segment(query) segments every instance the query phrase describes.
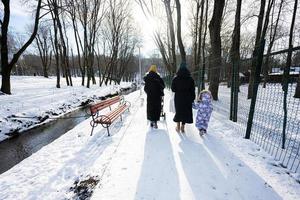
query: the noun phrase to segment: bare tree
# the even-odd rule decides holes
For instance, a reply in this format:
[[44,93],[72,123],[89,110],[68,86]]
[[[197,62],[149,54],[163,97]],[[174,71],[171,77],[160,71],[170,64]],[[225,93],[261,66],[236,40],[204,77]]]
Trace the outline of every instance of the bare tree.
[[176,4],[176,8],[177,12],[176,11],[177,17],[177,39],[180,52],[181,58],[181,62],[186,63],[186,54],[184,46],[182,41],[181,30],[181,7],[180,0],[175,0]]
[[278,31],[278,26],[281,14],[284,1],[285,0],[281,0],[279,5],[277,17],[275,22],[275,26],[273,23],[273,20],[275,8],[276,4],[274,3],[273,7],[273,11],[271,19],[270,32],[269,43],[267,51],[267,55],[265,59],[265,63],[263,67],[264,84],[263,86],[265,89],[268,78],[269,68],[269,56],[271,52],[273,46],[276,39],[276,38]]
[[234,69],[238,75],[239,71],[238,69],[240,58],[240,32],[241,24],[240,26],[241,12],[242,0],[237,0],[237,5],[236,9],[235,22],[234,28],[232,36],[232,45],[230,50],[231,64],[238,68],[236,69]]
[[2,80],[1,91],[6,94],[11,94],[11,88],[10,77],[12,69],[17,62],[19,58],[22,54],[27,48],[34,40],[37,33],[40,17],[40,12],[42,0],[38,0],[36,10],[34,26],[32,33],[30,37],[27,41],[13,56],[11,60],[12,61],[9,61],[8,54],[8,42],[7,37],[9,28],[10,14],[10,0],[2,0],[2,2],[4,9],[3,18],[0,23],[1,25],[1,63],[2,71],[1,69],[2,76]]
[[51,15],[52,20],[53,24],[53,36],[51,32],[51,39],[52,47],[54,52],[56,64],[56,78],[57,76],[56,87],[59,88],[60,88],[60,71],[61,65],[60,48],[59,39],[58,20],[56,16],[59,14],[58,9],[58,4],[57,0],[47,0],[47,5],[49,9],[48,9]]
[[197,71],[197,73],[194,73],[194,78],[197,78],[200,85],[198,85],[198,93],[205,88],[204,78],[206,63],[206,53],[205,55],[206,49],[206,40],[207,32],[208,10],[209,6],[208,4],[208,0],[194,0],[193,2],[197,5],[193,6],[196,8],[193,14],[192,23],[192,42],[193,40],[192,49],[192,54],[193,60],[192,71]]
[[66,36],[64,34],[64,26],[62,21],[61,18],[63,18],[63,5],[61,0],[48,0],[48,5],[51,13],[52,19],[52,20],[56,27],[58,32],[57,36],[58,42],[59,42],[57,46],[54,46],[58,49],[55,51],[59,54],[61,65],[63,71],[64,77],[65,75],[67,86],[71,85],[72,87],[72,82],[69,68],[69,64],[68,51],[67,44],[66,40],[67,40]]
[[[177,18],[176,22],[173,18],[174,13],[173,8],[174,1],[170,0],[152,1],[154,0],[136,0],[142,9],[146,17],[151,21],[151,19],[155,19],[158,13],[161,14],[156,9],[155,5],[160,5],[162,2],[165,12],[165,16],[164,16],[167,20],[166,31],[162,25],[161,30],[154,30],[154,40],[162,56],[164,64],[166,68],[170,74],[175,74],[177,67],[176,42],[175,30],[177,34],[177,41],[180,54],[181,58],[181,62],[187,62],[185,48],[182,40],[181,31],[181,5],[180,0],[175,0]],[[162,24],[163,19],[160,19],[160,24]],[[177,26],[174,26],[175,22]]]
[[42,62],[43,72],[44,77],[48,78],[48,69],[51,64],[52,55],[51,44],[50,35],[49,24],[42,23],[39,28],[38,32],[36,36],[36,46],[37,46],[41,61]]
[[289,78],[290,68],[292,63],[293,43],[294,31],[296,16],[298,5],[298,0],[295,0],[294,5],[293,13],[292,18],[290,29],[289,40],[289,49],[287,58],[286,63],[286,65],[284,69],[283,82],[283,87],[282,87],[284,92],[283,103],[283,109],[284,113],[283,122],[282,142],[282,149],[286,148],[285,147],[286,135],[286,131],[288,111],[288,107],[287,106],[288,102],[287,96],[288,98],[288,90]]
[[105,23],[102,30],[102,36],[104,41],[108,41],[105,44],[105,56],[107,59],[105,68],[103,74],[104,78],[102,80],[100,84],[102,85],[103,83],[107,84],[113,82],[120,83],[121,80],[125,72],[129,62],[132,58],[134,49],[137,42],[135,39],[134,30],[131,19],[130,8],[131,5],[129,0],[109,0],[109,7],[106,18]]
[[[248,99],[251,99],[253,95],[253,88],[255,73],[256,66],[257,64],[257,60],[258,56],[263,56],[258,54],[259,50],[261,47],[261,43],[265,38],[267,31],[269,23],[269,19],[271,10],[274,3],[274,0],[268,0],[267,10],[265,12],[265,8],[266,0],[261,0],[261,4],[259,16],[258,21],[256,36],[255,45],[253,53],[253,57],[252,61],[250,78],[248,90]],[[264,15],[266,13],[265,17],[264,19]]]
[[210,37],[211,48],[210,57],[210,84],[209,89],[211,92],[214,100],[218,100],[219,79],[220,77],[220,69],[222,64],[221,51],[221,39],[220,35],[221,29],[221,21],[223,13],[224,6],[225,4],[225,0],[214,0],[214,6],[213,15],[209,25]]
[[136,1],[140,6],[144,13],[144,14],[149,21],[155,20],[159,14],[160,13],[165,13],[165,16],[161,17],[159,23],[164,25],[158,28],[160,29],[155,29],[153,35],[154,41],[161,54],[164,65],[167,70],[170,74],[175,74],[176,72],[176,56],[175,45],[176,47],[175,40],[175,35],[174,31],[170,31],[170,26],[172,27],[173,26],[168,23],[168,18],[165,23],[164,19],[167,18],[166,9],[165,5],[163,0],[161,7],[165,8],[165,12],[159,10],[160,6],[155,4],[152,0],[148,1],[144,0],[136,0]]
[[177,62],[176,59],[176,45],[175,36],[174,25],[172,13],[171,4],[171,0],[163,0],[163,1],[165,8],[167,17],[168,25],[170,43],[169,47],[171,59],[171,63],[170,63],[172,67],[172,74],[175,73],[176,69]]
[[82,85],[84,85],[84,78],[87,74],[87,87],[90,88],[90,81],[92,80],[93,84],[96,84],[96,81],[94,73],[94,67],[95,53],[97,37],[97,33],[100,29],[101,23],[105,14],[105,7],[104,0],[73,0],[65,0],[67,5],[68,5],[67,10],[71,19],[76,45],[80,68],[82,75]]
[[77,53],[78,63],[81,74],[82,80],[81,85],[84,86],[85,81],[86,69],[82,61],[82,56],[81,49],[83,52],[83,46],[80,35],[79,30],[77,9],[78,9],[77,1],[70,0],[66,0],[67,7],[67,11],[71,20],[73,30],[75,41]]
[[202,47],[202,73],[201,71],[202,76],[201,79],[202,77],[201,84],[202,82],[201,89],[202,90],[206,89],[205,88],[205,78],[206,62],[206,42],[207,30],[208,26],[207,28],[208,20],[208,9],[209,7],[208,0],[206,0],[205,6],[206,4],[205,14],[205,18],[204,31]]

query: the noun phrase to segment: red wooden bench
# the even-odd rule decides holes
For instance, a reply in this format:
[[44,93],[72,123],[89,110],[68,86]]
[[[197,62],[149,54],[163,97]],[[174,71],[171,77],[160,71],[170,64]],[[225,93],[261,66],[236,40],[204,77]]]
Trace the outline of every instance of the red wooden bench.
[[[109,137],[110,135],[109,128],[112,123],[119,117],[120,117],[122,121],[122,114],[127,110],[129,111],[130,106],[131,106],[130,102],[124,100],[123,96],[117,96],[102,101],[98,103],[94,104],[90,106],[90,111],[92,118],[90,125],[92,126],[91,135],[92,135],[94,128],[99,124],[100,124],[105,128],[107,129],[108,135]],[[105,114],[101,114],[100,111],[104,110],[105,108],[109,108],[109,112]],[[113,109],[111,108],[114,107]]]

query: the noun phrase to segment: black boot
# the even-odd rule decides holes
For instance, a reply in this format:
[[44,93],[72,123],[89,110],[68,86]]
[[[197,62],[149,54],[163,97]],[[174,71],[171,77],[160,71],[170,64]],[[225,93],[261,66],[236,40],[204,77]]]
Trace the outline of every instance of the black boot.
[[158,128],[157,123],[157,121],[154,121],[153,126],[156,130]]
[[154,122],[152,121],[150,121],[150,127],[152,128],[154,126]]

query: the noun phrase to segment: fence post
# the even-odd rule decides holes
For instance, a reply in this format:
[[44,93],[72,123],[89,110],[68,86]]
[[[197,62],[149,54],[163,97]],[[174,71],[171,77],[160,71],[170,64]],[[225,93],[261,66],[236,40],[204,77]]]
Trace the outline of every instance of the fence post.
[[265,43],[265,39],[263,39],[260,44],[258,51],[258,54],[253,54],[258,56],[253,58],[254,59],[256,59],[257,63],[256,61],[255,73],[253,89],[253,95],[251,99],[251,103],[249,113],[248,119],[246,132],[245,139],[250,139],[251,132],[253,121],[254,116],[255,108],[256,101],[258,88],[260,80],[260,75],[263,59],[263,55]]
[[235,72],[235,61],[232,62],[231,73],[231,81],[230,85],[231,89],[231,93],[230,98],[231,96],[230,107],[230,120],[233,120],[234,112],[233,113],[234,108],[233,110],[234,106],[234,88],[235,82],[234,84],[235,80],[234,76]]
[[286,134],[287,118],[287,104],[288,86],[289,82],[290,68],[292,61],[291,63],[292,54],[292,50],[293,46],[291,45],[289,48],[287,59],[287,61],[286,65],[284,69],[283,80],[282,88],[284,93],[283,107],[284,115],[283,122],[282,139],[282,149],[285,149]]
[[239,85],[239,62],[234,61],[232,62],[231,77],[231,94],[230,111],[230,120],[234,121],[232,122],[237,122],[238,103],[238,99]]
[[239,59],[236,64],[236,61],[234,64],[235,72],[234,70],[235,74],[234,79],[235,79],[234,84],[234,94],[233,101],[234,99],[233,115],[233,121],[236,122],[237,122],[238,108],[238,101],[239,85]]

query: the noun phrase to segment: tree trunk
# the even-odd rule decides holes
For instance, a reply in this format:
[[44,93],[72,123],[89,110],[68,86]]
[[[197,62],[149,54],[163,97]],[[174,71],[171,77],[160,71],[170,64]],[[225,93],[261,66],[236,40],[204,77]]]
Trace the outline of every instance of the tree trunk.
[[240,24],[241,12],[242,0],[237,0],[237,6],[236,8],[235,23],[232,38],[232,45],[230,50],[231,66],[232,64],[231,71],[232,76],[231,83],[231,96],[230,119],[234,121],[235,123],[237,120],[238,98],[239,84],[239,75],[240,55]]
[[198,34],[199,34],[198,32],[199,16],[200,8],[200,4],[197,0],[196,11],[196,15],[194,20],[195,20],[194,28],[193,33],[192,32],[194,38],[193,39],[193,65],[192,72],[196,71],[197,69],[197,65],[198,61],[197,54],[198,46],[197,42]]
[[266,0],[261,0],[260,10],[259,14],[257,27],[256,34],[255,45],[252,58],[251,72],[250,74],[248,90],[248,99],[251,99],[253,95],[253,88],[255,73],[255,68],[257,63],[256,60],[257,54],[259,50],[260,46],[261,36],[263,26],[263,22],[265,9]]
[[2,75],[2,81],[1,90],[2,92],[7,94],[11,94],[10,77],[11,69],[9,68],[8,57],[8,51],[7,36],[10,17],[10,2],[8,1],[2,0],[2,1],[4,8],[4,14],[3,21],[1,25],[1,63],[2,71],[1,69]]
[[[240,57],[240,26],[241,10],[242,0],[237,0],[237,5],[235,19],[235,23],[232,38],[232,45],[230,50],[231,66],[234,62],[238,68],[239,65]],[[235,71],[236,74],[235,75],[239,76],[239,71],[236,69],[232,70]]]
[[176,53],[175,36],[174,29],[174,25],[173,21],[171,8],[170,1],[171,0],[165,0],[164,2],[167,16],[169,32],[170,36],[171,44],[171,65],[173,70],[171,71],[177,71]]
[[205,44],[207,34],[207,30],[208,14],[208,9],[209,3],[208,5],[208,0],[206,0],[206,4],[205,19],[205,27],[203,39],[202,54],[203,65],[202,66],[202,75],[201,79],[202,77],[201,84],[202,82],[201,89],[202,90],[206,89],[205,88],[205,77],[206,61],[205,52],[206,42]]
[[300,98],[300,75],[299,75],[297,84],[295,93],[294,97],[296,98]]
[[1,56],[2,78],[1,92],[8,94],[11,94],[11,90],[10,79],[11,71],[13,67],[17,62],[19,58],[22,54],[27,48],[34,40],[36,36],[38,28],[40,17],[41,0],[38,1],[37,6],[34,25],[33,31],[30,37],[27,41],[13,56],[12,60],[9,63],[8,58],[8,53],[7,35],[9,26],[10,14],[10,0],[2,0],[2,2],[4,9],[3,20],[1,26]]
[[210,76],[210,84],[209,89],[211,92],[214,100],[218,100],[218,93],[219,85],[220,71],[222,63],[221,52],[221,39],[220,35],[221,29],[221,20],[225,2],[225,0],[214,0],[214,9],[212,18],[210,22],[209,27],[211,41],[211,52],[210,57],[211,55]]
[[[202,77],[203,75],[201,69],[203,69],[203,64],[201,56],[202,55],[201,52],[202,43],[206,42],[203,40],[202,42],[202,34],[203,24],[204,6],[204,0],[202,0],[201,2],[201,6],[200,23],[199,27],[198,42],[197,59],[198,72],[197,74],[198,90],[198,94],[200,93],[200,89],[202,84],[203,79]],[[201,78],[200,76],[201,74]],[[201,82],[201,86],[200,84]]]
[[[277,29],[279,22],[280,17],[284,0],[281,0],[280,5],[278,11],[276,22],[274,28],[270,27],[273,29],[273,35],[271,30],[270,37],[270,43],[268,47],[267,54],[264,67],[263,69],[264,83],[263,88],[265,88],[268,80],[268,74],[270,70],[269,69],[269,54],[270,54],[274,43],[276,38],[277,33]],[[274,3],[274,7],[275,9],[275,5]],[[273,18],[273,15],[272,16]]]
[[282,149],[285,149],[286,138],[286,134],[288,111],[288,98],[288,87],[290,76],[290,69],[292,62],[293,37],[295,22],[298,4],[298,0],[295,0],[292,20],[290,29],[289,40],[289,49],[286,64],[284,71],[283,80],[283,87],[282,87],[284,92],[283,103],[283,112],[284,110],[283,117],[283,122],[282,141]]
[[10,76],[10,71],[5,70],[7,69],[2,69],[2,84],[1,91],[6,94],[11,94]]
[[181,7],[180,0],[175,0],[176,4],[177,14],[177,37],[179,49],[180,50],[181,60],[182,63],[186,63],[186,54],[182,40],[181,31]]

